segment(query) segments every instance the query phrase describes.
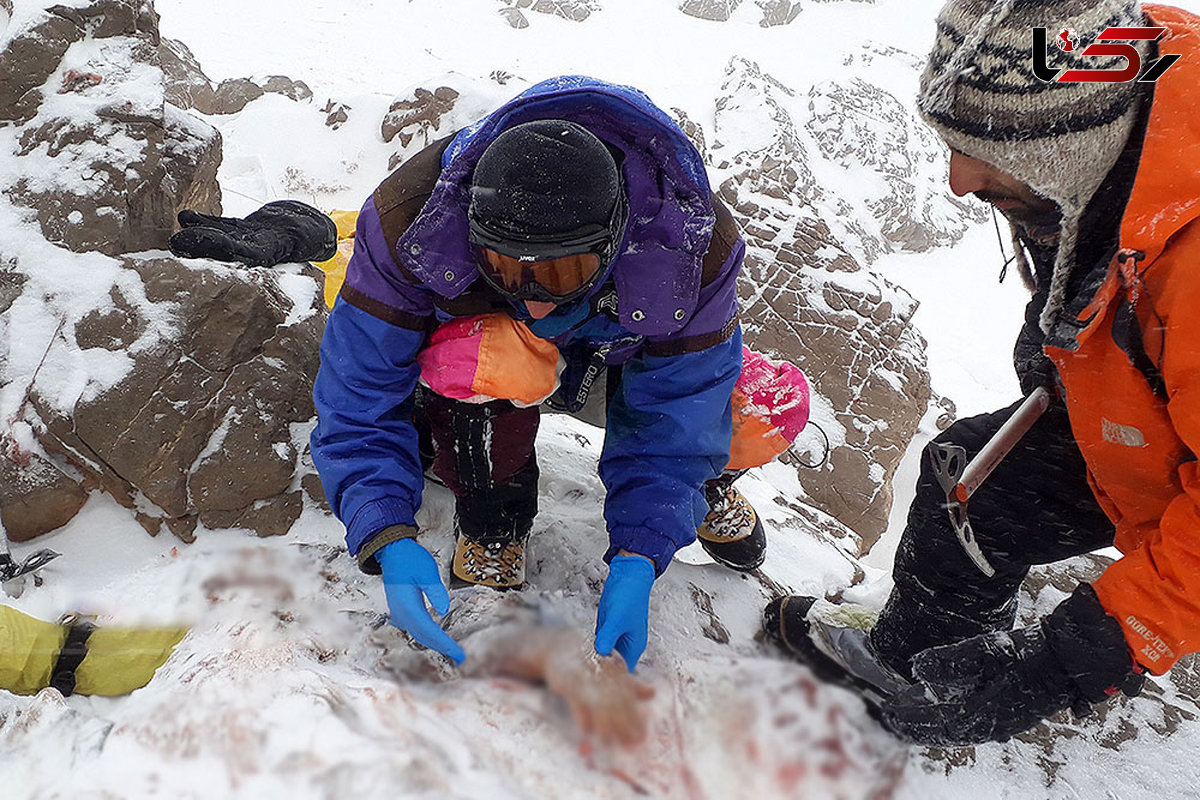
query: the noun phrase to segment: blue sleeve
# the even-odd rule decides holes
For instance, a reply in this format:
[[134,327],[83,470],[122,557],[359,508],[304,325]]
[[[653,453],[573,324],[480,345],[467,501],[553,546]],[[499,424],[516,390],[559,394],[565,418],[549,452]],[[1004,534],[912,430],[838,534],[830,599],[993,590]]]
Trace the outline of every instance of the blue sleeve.
[[708,508],[703,492],[704,483],[720,474],[728,462],[732,423],[731,395],[741,370],[742,342],[740,326],[728,338],[705,349],[673,356],[654,356],[643,352],[625,364],[619,388],[609,410],[606,435],[599,471],[607,490],[605,513],[611,541],[604,560],[608,562],[621,548],[653,559],[659,575],[665,570],[677,549],[692,543]]
[[414,515],[420,506],[424,481],[419,455],[418,438],[413,422],[413,393],[420,371],[414,357],[424,341],[424,333],[385,322],[338,297],[328,319],[320,348],[321,362],[313,393],[319,421],[311,436],[311,452],[331,508],[346,527],[346,541],[352,556],[381,529],[396,524],[415,525]]
[[432,292],[415,282],[397,265],[373,197],[366,200],[357,220],[354,248],[339,295],[329,316],[320,348],[321,364],[313,390],[319,421],[311,437],[311,452],[332,509],[345,526],[349,552],[355,556],[380,531],[392,525],[412,525],[421,501],[423,482],[417,433],[412,421],[414,389],[420,374],[415,355],[422,346],[434,311]]

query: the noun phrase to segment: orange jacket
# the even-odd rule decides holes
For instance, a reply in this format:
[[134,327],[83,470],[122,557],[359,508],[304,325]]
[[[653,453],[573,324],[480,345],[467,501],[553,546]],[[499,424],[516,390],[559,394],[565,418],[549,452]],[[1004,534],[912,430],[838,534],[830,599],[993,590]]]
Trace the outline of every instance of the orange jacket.
[[[1101,288],[1077,319],[1084,327],[1077,335],[1078,348],[1045,347],[1060,372],[1073,431],[1089,468],[1089,481],[1102,507],[1116,526],[1115,545],[1125,554],[1094,583],[1105,609],[1120,621],[1138,662],[1156,675],[1167,671],[1179,657],[1200,649],[1200,462],[1200,311],[1200,113],[1200,17],[1172,8],[1146,5],[1147,16],[1170,31],[1159,43],[1161,54],[1176,53],[1183,55],[1156,84],[1137,175],[1120,227],[1121,251],[1141,251],[1145,258],[1114,258]],[[1132,306],[1143,338],[1142,347],[1161,372],[1166,394],[1157,396],[1146,376],[1114,340],[1114,322],[1124,301]]]

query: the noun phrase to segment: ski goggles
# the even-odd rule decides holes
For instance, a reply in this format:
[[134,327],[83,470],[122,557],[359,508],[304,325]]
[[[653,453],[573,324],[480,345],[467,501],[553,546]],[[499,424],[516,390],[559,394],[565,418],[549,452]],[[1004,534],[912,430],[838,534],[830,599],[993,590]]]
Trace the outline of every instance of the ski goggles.
[[532,300],[560,304],[581,296],[594,286],[605,266],[597,253],[568,255],[541,261],[528,262],[481,247],[476,254],[480,274],[491,287],[512,300]]
[[622,190],[607,225],[594,225],[575,234],[542,237],[524,236],[520,239],[493,229],[476,219],[469,219],[469,235],[479,273],[492,288],[510,300],[530,300],[560,304],[582,297],[595,286],[616,254],[625,229],[627,206]]

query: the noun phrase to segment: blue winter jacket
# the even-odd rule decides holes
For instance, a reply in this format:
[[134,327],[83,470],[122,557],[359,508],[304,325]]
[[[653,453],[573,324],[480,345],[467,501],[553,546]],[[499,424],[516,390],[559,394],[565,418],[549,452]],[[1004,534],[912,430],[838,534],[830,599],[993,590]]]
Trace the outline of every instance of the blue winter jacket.
[[[395,171],[363,206],[345,282],[329,317],[321,347],[321,367],[313,390],[319,422],[311,437],[311,451],[332,509],[346,526],[348,547],[366,570],[375,572],[373,539],[388,525],[414,525],[424,482],[411,410],[420,371],[415,358],[436,323],[480,310],[470,299],[488,295],[492,310],[503,309],[567,352],[577,348],[607,352],[607,364],[624,364],[619,391],[610,405],[599,471],[607,490],[605,516],[611,542],[605,561],[623,549],[650,557],[661,575],[677,549],[691,543],[707,509],[702,486],[727,464],[731,427],[731,393],[741,367],[741,336],[736,317],[736,282],[745,248],[726,209],[714,203],[701,157],[676,124],[638,90],[581,77],[566,77],[539,83],[447,143],[434,144]],[[625,236],[607,275],[588,298],[561,307],[542,320],[531,320],[522,305],[505,302],[479,278],[468,242],[466,214],[472,170],[483,150],[503,129],[540,117],[574,120],[623,153],[622,171],[631,209]],[[422,168],[434,179],[413,180]]]

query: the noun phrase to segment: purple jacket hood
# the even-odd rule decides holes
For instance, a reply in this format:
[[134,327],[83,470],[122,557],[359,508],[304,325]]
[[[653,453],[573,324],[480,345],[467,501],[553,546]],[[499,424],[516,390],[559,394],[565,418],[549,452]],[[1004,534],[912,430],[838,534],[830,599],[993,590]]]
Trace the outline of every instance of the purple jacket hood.
[[572,75],[538,83],[474,125],[461,131],[446,151],[440,177],[425,207],[397,242],[397,259],[429,288],[445,297],[457,297],[476,281],[477,273],[468,240],[467,210],[472,172],[485,147],[502,131],[526,121],[552,118],[572,120],[624,153],[623,177],[629,197],[629,220],[620,251],[611,268],[618,294],[620,323],[631,332],[648,336],[666,336],[682,328],[696,307],[702,266],[715,221],[711,192],[701,156],[676,124],[639,90]]

